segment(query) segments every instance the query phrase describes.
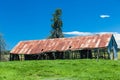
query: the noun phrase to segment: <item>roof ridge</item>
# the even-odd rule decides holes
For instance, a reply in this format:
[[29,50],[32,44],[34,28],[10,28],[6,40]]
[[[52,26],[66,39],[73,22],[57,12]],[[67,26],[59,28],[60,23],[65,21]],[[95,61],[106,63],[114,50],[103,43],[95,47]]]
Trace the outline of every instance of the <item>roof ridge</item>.
[[73,38],[71,39],[76,38],[83,37],[94,36],[107,35],[112,35],[110,36],[114,35],[110,33],[105,33],[101,34],[95,34],[91,35],[81,36],[70,37],[58,38],[46,39],[33,40],[24,40],[19,42],[23,42],[34,41],[42,41],[49,40],[62,39],[68,39]]

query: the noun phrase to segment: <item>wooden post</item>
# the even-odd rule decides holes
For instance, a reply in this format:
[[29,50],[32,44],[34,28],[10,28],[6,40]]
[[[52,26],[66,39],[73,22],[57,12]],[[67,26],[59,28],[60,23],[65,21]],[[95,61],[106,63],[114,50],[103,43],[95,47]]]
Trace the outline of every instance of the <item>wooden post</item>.
[[71,59],[71,55],[72,51],[70,49],[68,54],[69,54],[68,58],[69,56],[69,59]]
[[105,49],[104,52],[104,60],[106,58],[105,55]]
[[99,55],[99,48],[97,51],[97,61],[98,63]]
[[22,61],[22,58],[20,57],[22,57],[20,53],[19,55],[18,53],[20,61]]
[[65,51],[63,51],[63,59],[65,59]]
[[110,53],[108,53],[108,59],[110,59]]
[[115,53],[113,49],[113,60],[115,60]]
[[74,51],[74,59],[76,59],[76,51]]
[[78,51],[76,51],[76,59],[78,59]]
[[79,57],[81,60],[81,51],[79,51]]
[[53,52],[54,61],[56,59],[55,52]]
[[110,59],[110,55],[111,51],[109,48],[107,49],[108,59]]
[[78,60],[78,58],[79,54],[78,56],[79,52],[77,51],[76,59],[77,58]]
[[88,60],[88,56],[89,50],[87,50],[87,58]]
[[12,54],[10,52],[10,56],[9,54],[10,57],[9,60],[12,61]]
[[45,60],[47,60],[47,54],[45,52]]
[[110,54],[110,59],[113,60],[114,60],[114,52],[112,47]]
[[72,52],[72,59],[74,59],[74,52]]

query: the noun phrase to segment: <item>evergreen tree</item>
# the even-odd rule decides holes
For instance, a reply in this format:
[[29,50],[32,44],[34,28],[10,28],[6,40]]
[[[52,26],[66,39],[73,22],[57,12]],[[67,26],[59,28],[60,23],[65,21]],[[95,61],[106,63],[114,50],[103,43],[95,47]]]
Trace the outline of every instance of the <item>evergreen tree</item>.
[[62,11],[61,9],[56,9],[55,13],[53,15],[52,22],[53,22],[51,26],[52,27],[51,36],[50,34],[49,38],[60,38],[64,37],[63,33],[62,32],[62,28],[63,24],[61,19]]

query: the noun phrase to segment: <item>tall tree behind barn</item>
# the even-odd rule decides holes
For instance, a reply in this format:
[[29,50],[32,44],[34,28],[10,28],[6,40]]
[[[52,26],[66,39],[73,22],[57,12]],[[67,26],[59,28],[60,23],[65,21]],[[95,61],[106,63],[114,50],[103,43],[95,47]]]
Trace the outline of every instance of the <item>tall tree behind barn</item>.
[[[54,12],[53,17],[51,21],[53,22],[51,26],[52,28],[51,33],[49,37],[50,38],[60,38],[64,37],[63,32],[62,34],[62,29],[63,23],[61,19],[62,11],[61,9],[56,9],[55,14]],[[54,60],[54,58],[59,57],[59,53],[52,53],[54,54],[50,56],[53,58]],[[56,57],[55,56],[56,54]]]
[[63,33],[62,32],[62,28],[63,24],[61,19],[62,11],[61,9],[56,9],[55,14],[54,12],[52,20],[53,24],[51,25],[52,29],[51,33],[49,37],[50,38],[60,38],[64,37]]

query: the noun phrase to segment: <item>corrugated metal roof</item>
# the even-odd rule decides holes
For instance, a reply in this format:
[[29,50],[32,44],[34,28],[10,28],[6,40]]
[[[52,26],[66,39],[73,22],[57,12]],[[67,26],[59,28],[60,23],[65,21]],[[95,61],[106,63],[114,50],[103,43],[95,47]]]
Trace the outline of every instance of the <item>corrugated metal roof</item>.
[[82,36],[71,38],[58,38],[52,39],[38,40],[22,41],[17,44],[11,51],[11,53],[16,54],[36,54],[45,52],[58,51],[73,50],[83,49],[98,48],[103,48],[107,47],[109,43],[112,36],[112,34],[100,34],[102,35],[96,34],[98,35],[86,36]]

